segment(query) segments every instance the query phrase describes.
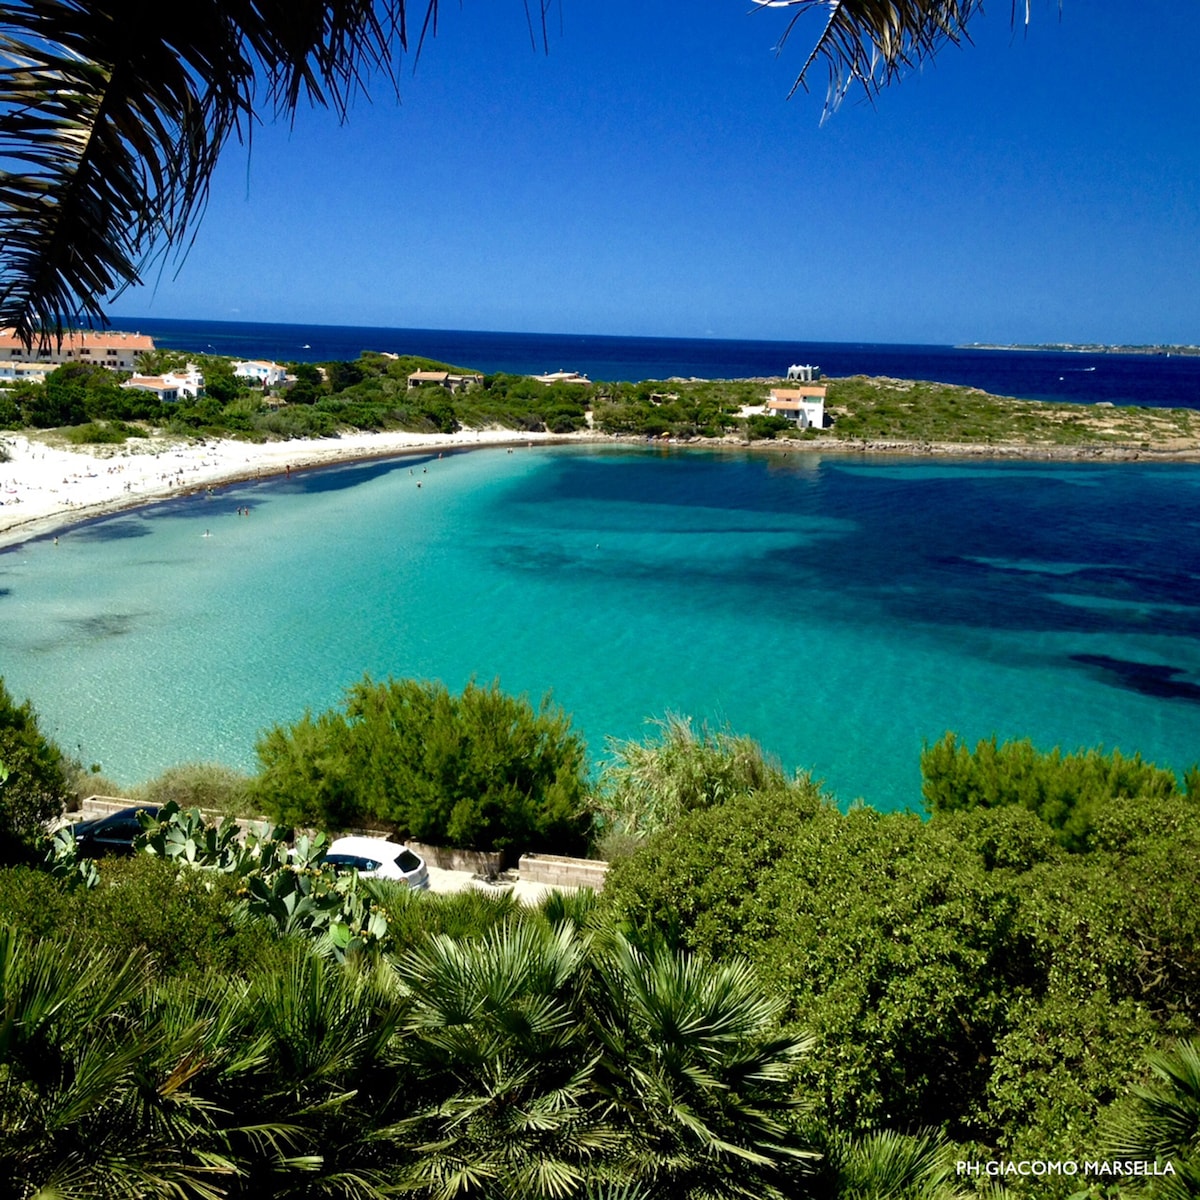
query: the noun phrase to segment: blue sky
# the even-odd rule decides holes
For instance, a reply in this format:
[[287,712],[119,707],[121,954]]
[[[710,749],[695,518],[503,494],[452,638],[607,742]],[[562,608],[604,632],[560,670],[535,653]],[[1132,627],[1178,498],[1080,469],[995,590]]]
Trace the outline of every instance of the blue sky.
[[1032,26],[1012,30],[1005,2],[971,26],[975,45],[944,50],[935,63],[886,91],[874,108],[854,95],[822,124],[825,73],[818,68],[811,93],[785,97],[821,25],[816,17],[797,28],[781,54],[774,53],[786,14],[748,11],[746,0],[562,2],[547,56],[531,49],[521,3],[445,5],[438,37],[402,72],[399,104],[379,81],[343,127],[326,111],[302,112],[293,128],[268,122],[255,130],[251,148],[231,144],[223,157],[206,216],[187,260],[113,305],[118,315],[494,330],[895,342],[1015,341],[1200,342],[1200,101],[1192,60],[1200,40],[1200,3],[1143,0],[1133,21],[1128,4],[1070,0],[1034,0]]

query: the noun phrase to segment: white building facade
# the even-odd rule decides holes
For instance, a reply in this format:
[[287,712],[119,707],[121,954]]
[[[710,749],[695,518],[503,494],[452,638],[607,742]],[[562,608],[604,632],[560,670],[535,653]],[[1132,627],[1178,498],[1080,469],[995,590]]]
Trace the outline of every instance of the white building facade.
[[772,389],[766,405],[766,413],[794,421],[800,429],[824,427],[825,386],[813,385],[787,389]]
[[285,368],[274,362],[268,362],[260,360],[244,360],[233,362],[233,371],[236,377],[254,380],[266,387],[279,385],[285,382],[287,377],[287,372]]
[[36,364],[52,370],[60,366],[75,363],[87,363],[118,371],[134,371],[139,354],[155,350],[153,339],[147,335],[114,331],[67,331],[60,342],[52,336],[43,347],[36,341],[28,348],[16,337],[12,328],[0,329],[0,364]]
[[195,399],[203,392],[204,386],[203,376],[195,365],[189,363],[183,372],[169,372],[160,376],[151,376],[135,374],[120,386],[124,388],[153,392],[160,401],[173,402],[183,399]]

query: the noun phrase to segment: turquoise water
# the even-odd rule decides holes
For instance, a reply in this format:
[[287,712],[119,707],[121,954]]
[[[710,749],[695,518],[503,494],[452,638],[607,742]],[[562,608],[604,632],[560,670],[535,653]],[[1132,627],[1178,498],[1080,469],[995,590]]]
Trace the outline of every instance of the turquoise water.
[[268,725],[333,705],[362,672],[439,678],[457,690],[472,676],[536,698],[550,688],[599,758],[607,735],[642,737],[646,719],[673,710],[752,734],[790,766],[813,770],[845,804],[859,797],[883,809],[918,805],[920,745],[952,728],[968,738],[1030,736],[1040,745],[1121,747],[1180,770],[1200,755],[1200,468],[1153,466],[958,462],[540,447],[389,460],[238,486],[101,520],[0,555],[0,667],[12,692],[30,696],[62,745],[127,784],[177,762],[209,758],[251,768],[255,736]]

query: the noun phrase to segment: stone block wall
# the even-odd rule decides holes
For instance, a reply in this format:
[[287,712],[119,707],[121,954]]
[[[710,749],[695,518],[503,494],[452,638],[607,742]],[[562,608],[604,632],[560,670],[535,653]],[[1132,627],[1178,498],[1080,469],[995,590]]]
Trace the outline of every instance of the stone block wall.
[[556,887],[588,887],[598,892],[603,890],[608,864],[600,861],[545,854],[528,854],[520,856],[518,873],[522,882],[540,883]]

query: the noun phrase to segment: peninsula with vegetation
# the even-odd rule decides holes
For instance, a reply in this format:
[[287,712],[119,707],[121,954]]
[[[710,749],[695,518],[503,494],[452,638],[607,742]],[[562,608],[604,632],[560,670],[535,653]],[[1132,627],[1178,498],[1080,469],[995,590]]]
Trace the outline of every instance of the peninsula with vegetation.
[[363,352],[357,360],[319,363],[264,363],[160,349],[136,333],[73,334],[51,348],[21,348],[11,333],[0,335],[10,354],[0,370],[0,539],[15,539],[144,500],[335,461],[438,447],[465,447],[540,440],[668,441],[672,444],[794,452],[923,454],[1200,461],[1200,412],[1188,409],[1052,403],[994,396],[977,389],[933,382],[855,376],[798,387],[786,379],[703,380],[678,378],[634,383],[593,381],[567,370],[544,376],[489,374],[416,356]]

